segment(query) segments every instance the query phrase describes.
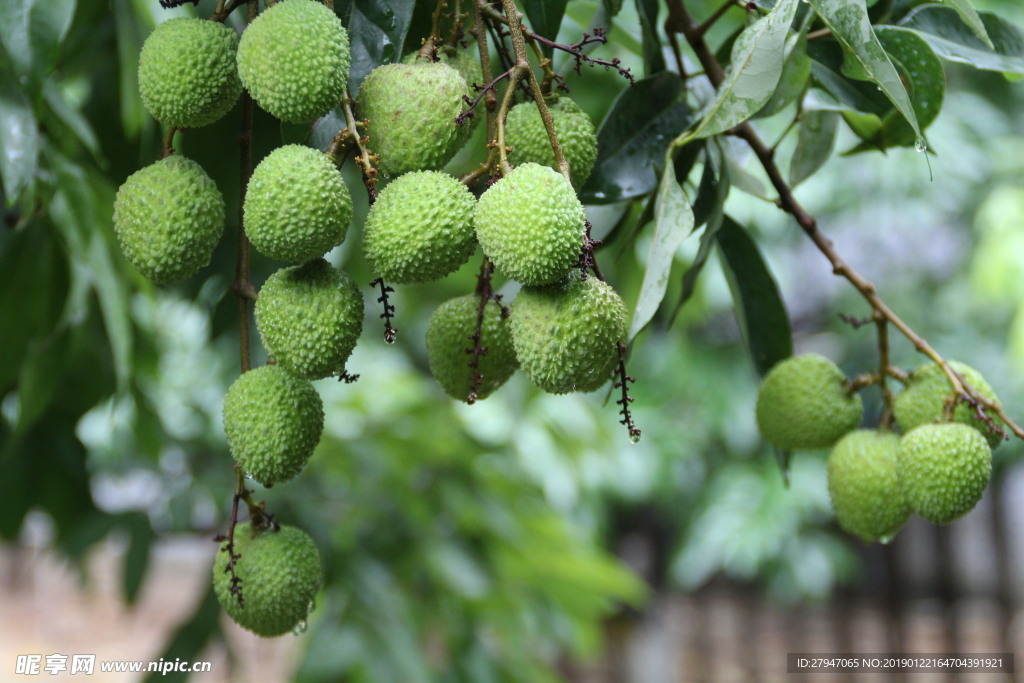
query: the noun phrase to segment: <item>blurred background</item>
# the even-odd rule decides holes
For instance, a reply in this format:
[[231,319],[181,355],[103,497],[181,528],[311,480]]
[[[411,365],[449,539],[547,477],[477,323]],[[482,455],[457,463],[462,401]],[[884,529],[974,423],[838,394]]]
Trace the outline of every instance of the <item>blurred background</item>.
[[[201,163],[225,194],[230,222],[210,267],[174,287],[156,288],[132,271],[119,252],[110,222],[114,192],[129,174],[158,158],[162,133],[141,106],[135,81],[138,50],[155,23],[180,15],[208,16],[215,3],[163,11],[155,0],[13,2],[0,3],[0,159],[5,197],[0,254],[0,679],[11,679],[17,654],[96,654],[100,660],[212,660],[214,671],[195,680],[404,681],[783,681],[787,652],[1014,652],[1024,641],[1024,475],[1019,441],[995,450],[993,482],[975,511],[947,528],[914,518],[889,546],[864,545],[835,526],[825,489],[825,452],[795,453],[785,478],[770,447],[761,441],[752,416],[758,381],[743,344],[726,279],[713,254],[691,298],[671,328],[661,314],[633,347],[634,415],[644,438],[631,444],[604,389],[590,395],[546,396],[517,374],[500,392],[472,407],[450,401],[428,374],[423,337],[428,317],[441,301],[472,291],[477,259],[441,283],[396,289],[398,344],[385,345],[374,292],[366,286],[367,325],[348,368],[362,377],[354,384],[318,381],[327,416],[324,437],[307,470],[291,483],[255,493],[280,519],[313,535],[325,560],[326,584],[304,634],[266,641],[239,629],[221,612],[208,586],[216,535],[225,532],[235,480],[220,421],[221,398],[238,373],[237,303],[227,287],[233,275],[238,196],[237,110],[211,127],[178,135],[176,148]],[[1009,77],[946,64],[946,103],[929,132],[932,155],[908,149],[835,157],[796,192],[847,261],[876,284],[887,303],[944,355],[969,363],[985,374],[1012,416],[1024,417],[1024,164],[1024,90]],[[838,318],[871,312],[785,215],[758,194],[753,175],[747,193],[732,192],[728,212],[752,231],[773,270],[792,320],[796,352],[822,352],[853,376],[878,364],[873,328],[853,329]],[[650,230],[629,241],[612,235],[600,255],[602,268],[630,306],[637,300]],[[613,73],[561,64],[574,97],[598,124],[626,82]],[[358,248],[366,197],[350,164],[343,170],[357,207],[349,237],[329,258],[365,286],[373,279]],[[634,3],[625,3],[601,52],[643,74],[642,41]],[[603,19],[602,1],[572,0],[560,34],[569,43]],[[259,159],[296,133],[257,111],[254,158]],[[643,206],[628,201],[587,209],[599,238]],[[699,245],[693,236],[680,248],[669,289],[676,297]],[[480,129],[450,170],[470,171],[482,157],[485,141]],[[911,369],[923,361],[903,339],[893,339],[893,363]],[[976,5],[1024,23],[1018,3],[976,0]],[[424,3],[418,3],[405,45],[411,50],[424,34]],[[259,285],[278,265],[253,253],[253,282]],[[882,409],[877,389],[864,392],[869,425]],[[137,675],[95,673],[94,680],[143,680]],[[771,140],[787,121],[761,121]],[[843,131],[835,149],[850,150],[858,141]]]

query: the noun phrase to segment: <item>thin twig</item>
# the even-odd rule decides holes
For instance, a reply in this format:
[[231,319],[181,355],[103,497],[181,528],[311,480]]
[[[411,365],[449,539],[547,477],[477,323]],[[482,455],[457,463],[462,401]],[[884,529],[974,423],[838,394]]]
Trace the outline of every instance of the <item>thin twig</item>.
[[384,311],[379,317],[385,320],[385,331],[384,338],[387,344],[391,344],[395,342],[397,338],[397,330],[391,326],[391,321],[395,312],[395,306],[389,302],[388,294],[395,292],[392,287],[387,286],[383,278],[378,278],[369,284],[372,286],[379,286],[382,295],[376,301],[383,304]]

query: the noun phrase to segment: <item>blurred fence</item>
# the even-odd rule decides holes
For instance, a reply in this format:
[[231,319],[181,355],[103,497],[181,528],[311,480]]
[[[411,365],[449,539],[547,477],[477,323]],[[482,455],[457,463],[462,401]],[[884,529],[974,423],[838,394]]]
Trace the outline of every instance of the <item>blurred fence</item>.
[[889,546],[863,545],[864,570],[858,585],[833,595],[827,603],[790,605],[768,599],[757,588],[718,580],[688,595],[665,592],[639,617],[622,617],[608,625],[608,648],[600,662],[582,669],[566,668],[567,678],[584,683],[660,683],[736,681],[937,681],[998,683],[1024,680],[1022,661],[1015,662],[1017,673],[963,673],[787,674],[786,653],[909,654],[1013,653],[1024,645],[1024,523],[1024,467],[1018,466],[1002,471],[974,511],[951,526],[937,527],[914,517]]

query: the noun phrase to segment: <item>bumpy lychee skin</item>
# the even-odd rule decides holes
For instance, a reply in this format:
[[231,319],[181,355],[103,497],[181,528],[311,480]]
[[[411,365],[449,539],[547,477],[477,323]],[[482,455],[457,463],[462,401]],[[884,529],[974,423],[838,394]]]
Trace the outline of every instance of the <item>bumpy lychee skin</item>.
[[113,222],[118,239],[125,256],[142,275],[157,284],[164,284],[187,278],[210,262],[212,252],[223,232],[225,220],[225,206],[223,197],[214,182],[196,162],[179,155],[171,155],[132,174],[119,188],[114,204]]
[[284,268],[271,275],[260,290],[255,307],[256,324],[264,346],[280,365],[301,378],[313,380],[341,374],[361,332],[364,313],[362,293],[350,278],[323,259],[315,259],[302,265]]
[[279,366],[267,365],[245,373],[233,382],[225,398],[223,410],[223,421],[230,451],[241,470],[266,487],[292,479],[302,470],[319,441],[323,429],[324,415],[321,398],[311,383],[295,376]]
[[863,403],[858,393],[850,394],[845,385],[845,378],[841,370],[829,360],[816,354],[806,354],[781,361],[768,372],[758,394],[756,409],[757,423],[762,435],[768,442],[781,449],[817,449],[830,447],[841,437],[859,426],[863,413]]
[[529,286],[550,284],[563,279],[571,268],[578,263],[585,233],[585,212],[569,182],[559,173],[548,167],[533,163],[528,163],[516,168],[485,191],[478,201],[474,219],[477,237],[484,252],[502,274]]
[[[449,48],[439,48],[437,55],[437,61],[452,67],[464,78],[470,98],[475,97],[478,91],[474,90],[474,85],[484,86],[482,72],[479,60],[466,50],[453,50]],[[404,56],[401,63],[409,65],[426,61],[418,58],[419,53],[414,51]],[[482,120],[487,117],[482,114],[478,114],[469,118],[468,124],[471,131]]]
[[608,380],[618,360],[618,344],[627,332],[627,313],[625,304],[612,287],[594,277],[582,279],[579,271],[573,271],[563,282],[543,287],[524,287],[519,293],[511,308],[510,322],[514,347],[520,365],[532,383],[550,393],[587,392],[596,390]]
[[317,0],[286,0],[277,3],[259,15],[243,32],[237,54],[239,76],[246,89],[263,109],[283,121],[300,124],[307,123],[325,114],[339,103],[344,94],[350,68],[350,50],[348,34],[335,13]]
[[[467,402],[470,396],[472,370],[469,365],[472,355],[466,352],[475,345],[470,336],[476,333],[480,296],[468,295],[446,301],[434,311],[428,324],[426,342],[430,371],[447,394],[453,398]],[[475,392],[474,400],[481,400],[489,396],[510,378],[518,366],[511,336],[509,321],[502,314],[502,309],[492,298],[485,305],[480,345],[488,350],[480,357],[478,371],[482,378]]]
[[262,637],[275,637],[291,632],[309,615],[322,582],[322,566],[319,552],[313,540],[301,529],[285,525],[254,531],[250,522],[236,525],[234,532],[234,554],[239,555],[234,567],[234,574],[239,580],[243,600],[239,603],[238,596],[231,593],[232,575],[227,569],[229,558],[226,542],[221,545],[213,566],[213,584],[219,603],[232,619],[242,627]]
[[232,109],[241,92],[235,58],[239,40],[236,32],[220,23],[196,18],[175,18],[160,24],[144,42],[140,55],[138,71],[139,88],[144,106],[156,120],[166,126],[182,128],[194,128],[211,124]]
[[836,444],[828,458],[827,469],[829,494],[837,520],[844,529],[868,542],[891,540],[909,517],[912,511],[904,498],[896,472],[899,437],[892,433],[872,430],[855,430],[842,437]]
[[[906,387],[895,399],[893,409],[897,422],[903,431],[907,432],[922,424],[935,423],[944,419],[945,399],[953,397],[953,390],[946,375],[939,366],[933,363],[927,363],[916,369],[910,376]],[[993,449],[1003,442],[1002,436],[990,430],[985,422],[977,418],[973,407],[961,402],[954,410],[953,421],[969,425],[980,431],[986,438]],[[951,367],[960,374],[984,397],[993,401],[998,401],[995,392],[978,371],[965,363],[950,361]]]
[[387,281],[402,284],[419,283],[438,279],[456,270],[468,260],[475,247],[475,237],[472,221],[476,200],[468,188],[453,177],[437,171],[421,171],[402,175],[384,188],[368,213],[364,235],[364,251],[371,269]]
[[392,177],[418,170],[438,170],[448,163],[468,136],[469,127],[456,125],[455,120],[467,106],[462,98],[468,94],[466,82],[456,69],[444,63],[417,62],[413,64],[387,64],[375,68],[361,84],[357,104],[360,117],[368,119],[369,146],[380,156],[380,170]]
[[948,524],[968,513],[981,498],[990,478],[991,470],[991,450],[986,440],[976,429],[961,423],[924,424],[904,434],[900,442],[897,455],[897,472],[906,500],[918,515],[934,524]]
[[286,145],[275,150],[257,166],[248,184],[244,205],[244,215],[246,232],[255,248],[268,257],[289,262],[300,262],[321,256],[344,240],[352,215],[352,199],[341,175],[326,155],[314,149],[299,145]]
[[[572,184],[578,188],[583,186],[590,174],[597,156],[597,139],[594,125],[587,114],[572,100],[563,96],[548,105],[554,127],[562,152],[570,166]],[[515,106],[509,111],[507,119],[506,142],[513,148],[509,155],[510,161],[516,165],[531,162],[555,168],[555,156],[538,109],[534,102],[528,101]]]

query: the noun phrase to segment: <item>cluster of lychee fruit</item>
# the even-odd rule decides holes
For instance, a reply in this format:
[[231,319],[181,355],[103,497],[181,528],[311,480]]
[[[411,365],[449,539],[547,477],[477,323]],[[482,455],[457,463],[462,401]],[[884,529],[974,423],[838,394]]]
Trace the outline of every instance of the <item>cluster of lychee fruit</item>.
[[[968,513],[981,498],[991,475],[992,451],[1004,436],[993,428],[995,418],[983,419],[974,407],[963,401],[950,410],[956,395],[942,367],[929,362],[908,375],[904,387],[892,401],[892,413],[901,433],[888,428],[860,429],[864,411],[861,397],[833,361],[811,353],[786,359],[769,370],[758,393],[756,411],[758,428],[769,443],[783,450],[832,448],[827,463],[828,489],[837,521],[847,531],[867,541],[889,542],[913,513],[935,524],[948,524]],[[954,360],[949,366],[987,401],[996,402],[996,394],[976,369]]]
[[[554,168],[554,154],[535,102],[519,103],[508,112],[506,137],[513,166],[476,196],[460,179],[441,171],[468,138],[468,86],[482,82],[480,63],[456,49],[440,47],[435,55],[412,53],[401,63],[378,66],[363,80],[355,105],[386,184],[371,205],[364,228],[363,251],[371,270],[393,284],[423,283],[441,278],[464,266],[479,244],[495,271],[523,285],[509,310],[498,297],[478,292],[446,301],[434,311],[425,334],[430,370],[447,394],[468,402],[488,397],[520,366],[531,381],[548,392],[594,391],[612,376],[626,330],[626,307],[617,293],[601,279],[587,276],[583,254],[588,245],[585,213],[574,188],[584,183],[596,157],[596,136],[590,119],[568,97],[552,98],[549,105],[556,132],[572,171],[572,182]],[[264,256],[291,264],[270,275],[255,297],[255,324],[272,363],[243,373],[229,388],[222,411],[228,447],[241,473],[267,487],[291,480],[302,471],[320,440],[324,424],[323,404],[312,380],[348,376],[344,368],[362,330],[365,303],[357,284],[323,257],[345,239],[352,216],[352,200],[332,155],[291,143],[274,150],[252,171],[243,202],[243,224],[250,243]],[[315,0],[280,0],[261,14],[240,34],[214,21],[180,17],[161,24],[144,43],[139,62],[139,87],[145,108],[165,127],[183,129],[209,125],[232,109],[244,87],[259,106],[282,121],[307,125],[345,101],[350,61],[348,34],[333,11]],[[208,264],[225,226],[225,202],[215,183],[195,161],[173,152],[131,175],[119,189],[114,207],[115,230],[126,257],[142,275],[159,285],[184,279]],[[237,525],[214,565],[214,585],[222,606],[239,624],[264,637],[288,632],[306,616],[320,584],[320,559],[312,540],[298,528],[255,522]]]

